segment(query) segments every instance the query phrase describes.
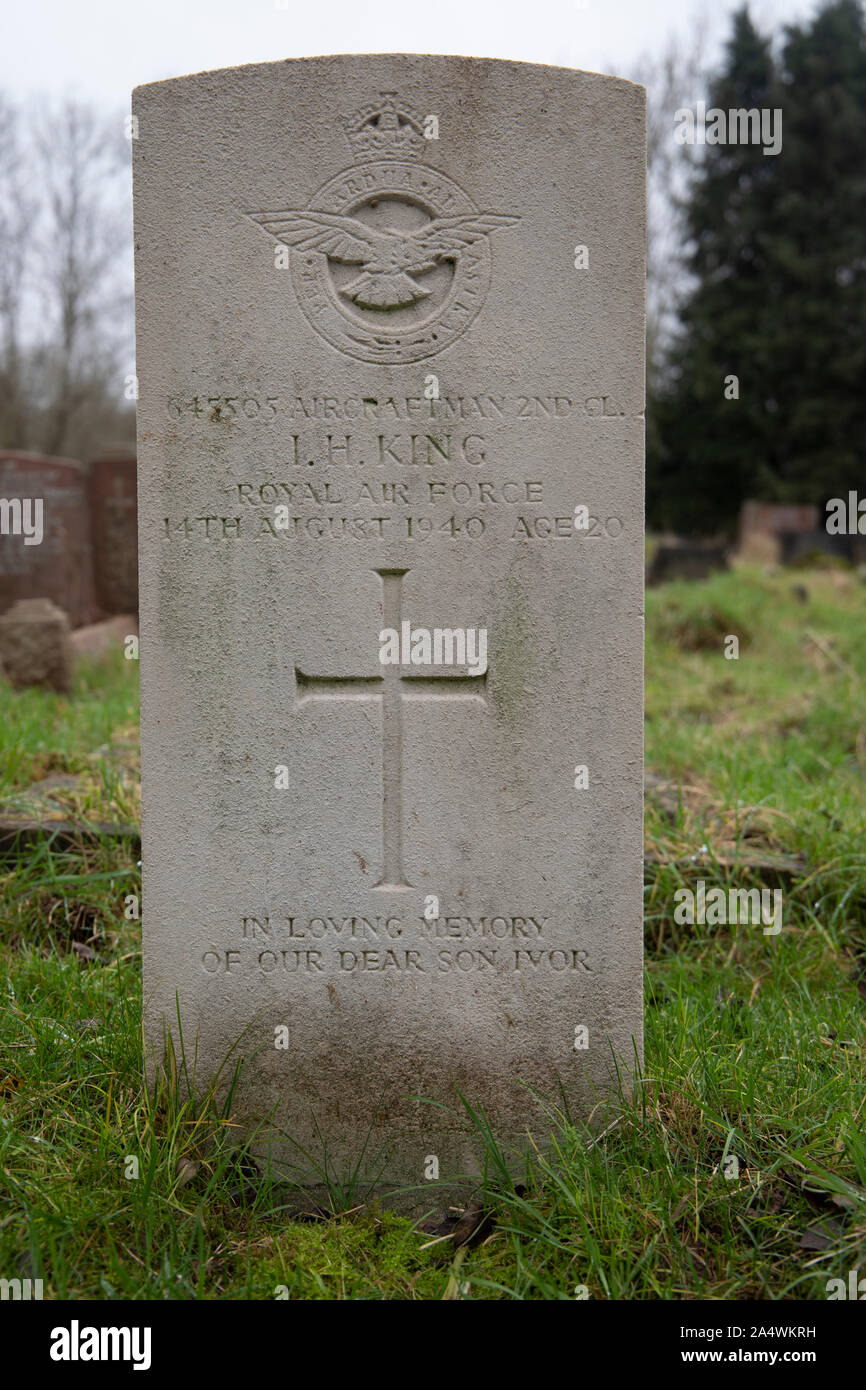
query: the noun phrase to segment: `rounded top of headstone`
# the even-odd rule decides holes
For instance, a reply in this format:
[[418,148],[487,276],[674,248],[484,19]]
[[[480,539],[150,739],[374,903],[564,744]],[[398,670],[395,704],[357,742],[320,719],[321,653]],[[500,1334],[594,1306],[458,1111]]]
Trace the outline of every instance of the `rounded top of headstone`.
[[[523,72],[537,72],[541,81],[544,74],[566,74],[608,84],[616,84],[631,88],[645,95],[645,86],[628,78],[560,64],[539,63],[516,58],[486,57],[476,55],[420,52],[382,51],[365,53],[340,53],[307,55],[260,63],[243,64],[227,68],[207,69],[139,85],[132,92],[133,104],[140,93],[172,84],[211,79],[232,75],[254,76],[258,73],[263,75],[280,69],[299,69],[305,65],[340,65],[357,69],[366,64],[372,66],[389,63],[422,64],[430,66],[447,65],[456,70],[460,67],[513,69]],[[408,121],[403,133],[408,141],[411,137],[412,121]]]

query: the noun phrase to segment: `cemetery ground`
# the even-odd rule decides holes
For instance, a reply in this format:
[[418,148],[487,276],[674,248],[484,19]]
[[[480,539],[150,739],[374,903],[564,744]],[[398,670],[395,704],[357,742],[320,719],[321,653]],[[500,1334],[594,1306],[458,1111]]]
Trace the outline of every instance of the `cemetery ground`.
[[[526,1173],[516,1185],[506,1179],[496,1138],[474,1115],[489,1161],[484,1221],[471,1210],[450,1230],[420,1232],[407,1220],[362,1201],[357,1185],[330,1177],[334,1214],[299,1219],[288,1187],[264,1182],[239,1145],[230,1106],[191,1105],[170,1081],[151,1096],[143,1083],[139,922],[124,915],[138,890],[137,666],[119,652],[100,664],[80,665],[71,697],[0,687],[0,793],[6,811],[39,781],[42,812],[62,827],[54,835],[2,839],[0,906],[3,994],[0,1010],[0,1275],[43,1278],[46,1299],[274,1299],[419,1299],[825,1299],[827,1280],[866,1266],[866,1150],[863,1077],[866,1004],[866,725],[866,588],[853,571],[827,568],[780,572],[738,569],[697,584],[673,583],[647,594],[646,1055],[643,1081],[630,1098],[598,1107],[592,1131],[540,1102]],[[701,879],[710,886],[783,890],[783,930],[771,936],[755,925],[677,925],[673,893]],[[723,656],[729,635],[739,636],[739,659]],[[96,823],[116,827],[111,836],[85,830]]]

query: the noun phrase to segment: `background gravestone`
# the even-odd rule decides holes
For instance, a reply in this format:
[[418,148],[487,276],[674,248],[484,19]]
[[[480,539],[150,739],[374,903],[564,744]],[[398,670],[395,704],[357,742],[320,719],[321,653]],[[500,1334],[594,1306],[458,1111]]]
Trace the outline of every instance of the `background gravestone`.
[[818,529],[819,519],[819,508],[813,504],[796,504],[770,503],[748,500],[742,504],[739,519],[739,542],[742,547],[754,533],[778,536],[783,533],[808,532]]
[[805,564],[815,561],[817,557],[827,556],[840,561],[857,565],[866,562],[866,536],[830,533],[825,529],[817,529],[813,531],[784,533],[780,535],[782,563],[786,565]]
[[43,499],[43,538],[40,544],[25,545],[21,535],[0,535],[0,614],[20,599],[48,598],[65,611],[73,628],[92,622],[97,615],[94,592],[87,468],[79,461],[19,451],[0,451],[0,498]]
[[[134,93],[140,540],[141,570],[145,998],[149,1059],[158,1062],[167,1028],[178,1048],[177,1007],[201,1085],[230,1050],[248,1057],[232,1113],[242,1120],[268,1116],[291,1140],[271,1149],[285,1171],[314,1183],[316,1161],[344,1173],[360,1160],[364,1177],[416,1185],[476,1169],[480,1155],[456,1092],[482,1108],[506,1145],[547,1128],[527,1087],[587,1115],[617,1060],[626,1073],[641,1045],[644,278],[644,90],[620,79],[512,62],[392,55],[310,59],[206,73],[140,88]],[[380,631],[486,628],[490,650],[485,668],[380,664]]]
[[136,461],[134,448],[105,448],[93,461],[90,470],[90,501],[94,575],[97,600],[103,615],[136,614],[138,605],[138,556]]
[[0,618],[0,665],[5,676],[15,688],[43,685],[67,693],[71,684],[71,654],[68,618],[63,611],[48,599],[22,599]]
[[691,542],[683,540],[673,544],[661,543],[657,546],[647,573],[647,585],[652,586],[677,579],[700,580],[708,578],[713,572],[729,569],[727,549],[724,545]]
[[738,531],[738,555],[740,559],[767,564],[777,564],[781,557],[781,537],[783,533],[813,532],[819,526],[819,511],[817,506],[809,504],[770,503],[748,500],[743,503],[740,511]]

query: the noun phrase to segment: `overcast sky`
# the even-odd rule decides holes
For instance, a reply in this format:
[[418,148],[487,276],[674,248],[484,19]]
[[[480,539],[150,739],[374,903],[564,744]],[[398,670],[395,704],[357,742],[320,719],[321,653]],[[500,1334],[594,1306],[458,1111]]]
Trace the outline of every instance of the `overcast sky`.
[[[729,16],[741,0],[505,0],[20,0],[6,9],[0,51],[0,86],[18,97],[72,94],[89,98],[103,107],[128,108],[130,91],[137,84],[210,68],[324,53],[397,51],[455,53],[536,61],[625,74],[642,54],[659,51],[672,31],[688,31],[698,14],[707,22],[709,58],[714,58],[729,29]],[[750,11],[762,27],[776,28],[782,22],[807,18],[817,7],[817,0],[755,0]]]

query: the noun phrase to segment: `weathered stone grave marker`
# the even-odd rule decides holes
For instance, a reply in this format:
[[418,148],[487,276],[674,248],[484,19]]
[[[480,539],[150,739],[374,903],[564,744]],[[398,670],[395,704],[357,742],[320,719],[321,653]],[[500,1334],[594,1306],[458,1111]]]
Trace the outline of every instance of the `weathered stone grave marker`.
[[501,1142],[517,1147],[546,1128],[531,1090],[586,1116],[616,1063],[627,1073],[641,1047],[644,91],[620,79],[511,62],[391,55],[298,60],[191,76],[138,89],[134,95],[141,582],[145,996],[149,1054],[158,1063],[167,1029],[196,1059],[202,1085],[230,1050],[246,1058],[234,1114],[283,1131],[268,1152],[288,1175],[316,1184],[316,1163],[343,1174],[356,1164],[383,1188],[424,1183],[477,1170],[480,1146],[462,1114],[458,1092],[484,1111]]
[[20,599],[0,618],[0,669],[14,687],[44,686],[66,694],[71,688],[71,654],[69,621],[66,613],[48,598]]

